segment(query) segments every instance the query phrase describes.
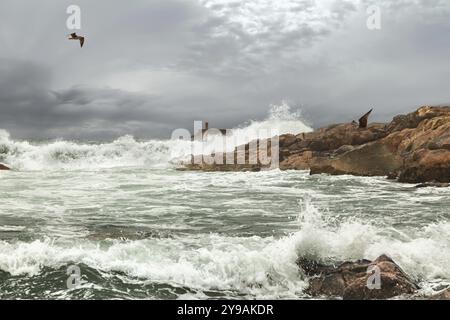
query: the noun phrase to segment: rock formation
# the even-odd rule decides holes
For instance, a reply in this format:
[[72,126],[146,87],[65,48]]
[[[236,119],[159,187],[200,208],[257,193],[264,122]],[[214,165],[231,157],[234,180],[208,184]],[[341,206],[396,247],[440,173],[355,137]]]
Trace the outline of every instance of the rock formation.
[[[440,183],[450,183],[450,107],[431,107],[425,106],[412,113],[395,117],[389,124],[373,123],[361,128],[354,122],[346,124],[336,124],[307,133],[295,135],[283,135],[279,137],[279,157],[281,170],[310,170],[311,174],[320,174],[324,173],[335,175],[347,174],[363,176],[387,176],[391,179],[397,179],[402,182],[415,183],[433,182]],[[211,165],[197,164],[187,166],[186,169],[217,171],[239,171],[249,169],[255,171],[266,168],[258,164],[248,165]]]
[[10,168],[5,165],[4,165],[0,163],[0,170],[10,170]]
[[[313,296],[331,296],[340,297],[351,300],[388,299],[398,296],[412,294],[418,290],[418,286],[411,280],[393,260],[386,256],[382,255],[374,261],[365,260],[361,260],[354,262],[345,262],[337,266],[326,266],[304,259],[299,259],[298,263],[301,268],[310,279],[309,284],[308,293]],[[367,286],[373,284],[371,277],[375,268],[379,275],[379,286]]]
[[430,300],[450,300],[450,287],[448,287],[448,288],[430,297]]

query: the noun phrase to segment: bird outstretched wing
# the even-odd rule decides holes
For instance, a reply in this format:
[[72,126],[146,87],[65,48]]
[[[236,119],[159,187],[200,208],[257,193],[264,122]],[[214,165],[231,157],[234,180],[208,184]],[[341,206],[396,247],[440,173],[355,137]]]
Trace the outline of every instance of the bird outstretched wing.
[[83,47],[85,41],[85,37],[79,37],[81,47]]
[[368,122],[369,117],[373,110],[372,108],[369,112],[362,116],[359,120],[359,127],[362,128],[367,128]]

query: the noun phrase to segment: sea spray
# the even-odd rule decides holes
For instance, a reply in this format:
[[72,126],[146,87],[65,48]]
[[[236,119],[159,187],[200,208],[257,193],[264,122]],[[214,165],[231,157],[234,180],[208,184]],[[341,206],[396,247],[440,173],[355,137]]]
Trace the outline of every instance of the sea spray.
[[13,275],[38,275],[44,267],[55,269],[75,264],[82,265],[108,273],[120,272],[124,274],[128,281],[166,283],[176,287],[184,286],[197,291],[207,291],[216,290],[228,292],[239,292],[248,296],[293,298],[303,296],[309,280],[302,273],[296,263],[300,256],[328,263],[366,258],[373,259],[384,253],[390,255],[411,276],[421,281],[431,281],[435,278],[450,278],[450,274],[447,267],[449,260],[449,241],[444,239],[449,230],[449,223],[430,224],[422,228],[417,237],[402,242],[373,225],[364,223],[356,219],[344,219],[339,222],[325,218],[323,214],[314,204],[314,199],[307,196],[300,207],[297,232],[281,237],[235,237],[212,233],[160,239],[128,240],[106,239],[101,243],[85,240],[36,240],[29,243],[22,242],[10,243],[0,240],[0,269]]
[[[83,143],[71,141],[60,140],[49,142],[16,141],[11,138],[8,132],[0,129],[0,161],[8,164],[16,170],[28,171],[43,170],[94,170],[119,167],[167,168],[173,167],[189,157],[193,148],[190,142],[179,140],[150,140],[142,141],[128,135],[119,138],[112,142],[106,143]],[[237,146],[258,138],[262,139],[271,138],[271,132],[276,132],[280,134],[289,133],[295,134],[312,130],[304,124],[298,111],[291,112],[290,108],[285,102],[281,106],[272,106],[268,116],[264,121],[250,121],[245,125],[232,129],[234,144],[228,145],[228,151],[232,150]],[[213,140],[202,146],[202,151],[206,154],[216,151],[225,151],[216,148],[217,142]]]

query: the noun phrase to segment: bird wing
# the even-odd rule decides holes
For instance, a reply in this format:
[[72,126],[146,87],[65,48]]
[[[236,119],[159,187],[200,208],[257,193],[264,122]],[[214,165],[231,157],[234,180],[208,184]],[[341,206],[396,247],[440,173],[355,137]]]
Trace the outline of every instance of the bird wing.
[[359,122],[360,128],[366,128],[368,123],[368,119],[373,110],[372,108],[371,110],[359,119]]
[[83,46],[85,39],[84,37],[79,37],[81,47],[83,47]]

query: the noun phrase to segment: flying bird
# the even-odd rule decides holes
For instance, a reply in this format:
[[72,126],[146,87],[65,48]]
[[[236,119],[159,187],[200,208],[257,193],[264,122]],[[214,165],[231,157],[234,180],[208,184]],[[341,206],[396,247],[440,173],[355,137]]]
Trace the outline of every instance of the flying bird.
[[368,123],[368,119],[373,110],[372,108],[371,110],[359,119],[359,127],[362,128],[367,128]]
[[81,36],[79,36],[75,33],[71,33],[73,34],[70,34],[70,36],[69,40],[79,40],[80,42],[81,47],[83,47],[84,41],[85,41],[85,37]]

